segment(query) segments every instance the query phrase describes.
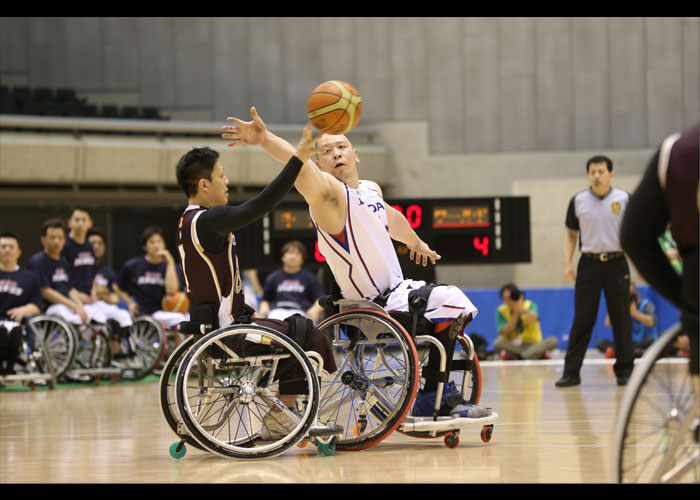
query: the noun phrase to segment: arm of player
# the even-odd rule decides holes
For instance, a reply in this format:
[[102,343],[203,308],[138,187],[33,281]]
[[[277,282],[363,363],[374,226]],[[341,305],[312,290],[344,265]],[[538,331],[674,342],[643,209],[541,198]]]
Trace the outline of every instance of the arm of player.
[[[309,158],[304,158],[304,162],[300,171],[296,178],[294,186],[310,207],[318,224],[325,230],[332,233],[342,230],[344,223],[346,209],[343,204],[344,199],[341,184],[331,175],[321,171],[311,160],[309,154]],[[295,148],[289,143],[268,130],[253,106],[251,112],[252,120],[247,122],[234,117],[226,118],[234,126],[223,126],[222,130],[227,133],[222,134],[222,138],[234,140],[228,146],[233,147],[244,144],[253,145],[259,145],[271,156],[281,163],[286,163],[291,155],[295,155]],[[317,137],[313,142],[317,142]]]
[[433,264],[442,257],[437,252],[433,250],[423,241],[419,237],[411,227],[408,221],[404,215],[393,207],[387,205],[386,209],[389,228],[389,234],[392,239],[404,243],[409,250],[409,255],[410,259],[423,266],[427,266],[428,260]]
[[29,303],[24,305],[13,308],[7,310],[7,315],[12,321],[21,322],[24,318],[36,315],[40,313],[40,310],[38,306],[32,303]]
[[567,229],[566,231],[564,243],[564,259],[565,263],[564,274],[567,279],[573,283],[576,279],[575,273],[572,264],[572,260],[578,237],[578,232]]

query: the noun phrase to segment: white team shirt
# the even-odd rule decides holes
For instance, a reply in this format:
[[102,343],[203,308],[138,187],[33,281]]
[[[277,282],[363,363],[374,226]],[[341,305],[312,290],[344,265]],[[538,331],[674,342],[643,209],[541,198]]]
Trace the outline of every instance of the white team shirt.
[[367,298],[372,299],[384,291],[393,289],[403,281],[403,276],[395,249],[389,233],[385,202],[374,184],[368,181],[360,181],[357,189],[344,185],[348,210],[344,228],[340,233],[332,235],[322,230],[311,215],[317,233],[319,250],[325,258],[345,298]]

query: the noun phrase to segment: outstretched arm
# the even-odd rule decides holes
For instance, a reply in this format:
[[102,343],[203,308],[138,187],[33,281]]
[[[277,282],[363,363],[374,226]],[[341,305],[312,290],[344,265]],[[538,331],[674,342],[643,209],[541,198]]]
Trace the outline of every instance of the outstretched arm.
[[[342,228],[345,216],[341,184],[331,175],[323,172],[311,161],[309,156],[302,166],[294,184],[297,190],[304,198],[310,207],[317,222],[325,231],[336,232]],[[232,140],[227,146],[234,147],[240,145],[258,145],[279,162],[284,163],[293,152],[293,147],[288,142],[269,131],[253,106],[251,112],[252,121],[244,121],[234,117],[226,118],[232,125],[222,127],[223,133],[222,138]]]

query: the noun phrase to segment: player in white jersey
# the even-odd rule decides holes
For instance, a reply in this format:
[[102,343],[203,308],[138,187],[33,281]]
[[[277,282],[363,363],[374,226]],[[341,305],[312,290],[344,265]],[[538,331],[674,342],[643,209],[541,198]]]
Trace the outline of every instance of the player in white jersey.
[[[402,214],[384,202],[380,186],[370,181],[360,181],[357,168],[358,153],[345,135],[322,135],[317,144],[317,164],[306,160],[294,185],[309,205],[318,236],[319,249],[327,260],[344,297],[353,298],[362,297],[372,300],[385,293],[384,308],[388,311],[408,311],[408,294],[424,286],[425,282],[404,279],[391,239],[404,243],[409,250],[411,259],[424,266],[430,261],[433,265],[441,257],[418,237]],[[448,354],[447,365],[449,370],[457,336],[477,314],[477,309],[458,287],[441,285],[434,287],[428,299],[425,317],[436,324],[435,335],[444,345]],[[227,119],[235,125],[222,127],[222,138],[235,140],[229,146],[242,144],[259,145],[277,160],[284,163],[295,150],[292,145],[268,131],[254,108],[251,108],[252,121],[245,122],[236,118]],[[422,411],[431,414],[438,384],[437,380],[428,380],[414,407],[414,415],[423,416]],[[462,402],[448,410],[451,415],[479,418],[489,415],[492,410]],[[443,402],[455,400],[446,384]],[[431,355],[431,365],[435,361]]]

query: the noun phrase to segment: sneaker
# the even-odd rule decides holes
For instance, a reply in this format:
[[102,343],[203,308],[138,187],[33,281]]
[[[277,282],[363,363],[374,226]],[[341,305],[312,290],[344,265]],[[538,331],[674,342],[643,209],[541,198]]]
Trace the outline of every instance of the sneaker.
[[[448,415],[453,417],[468,418],[479,418],[486,417],[492,414],[491,408],[482,407],[468,403],[463,398],[461,393],[456,386],[454,382],[450,382],[444,385],[442,400],[440,411],[440,415]],[[412,416],[425,417],[432,417],[435,404],[436,392],[428,392],[418,391],[412,412]]]
[[288,435],[299,423],[300,419],[295,416],[289,411],[272,411],[263,417],[260,438],[266,441],[279,439]]
[[522,358],[516,354],[512,354],[505,351],[502,351],[500,355],[500,359],[504,361],[513,360],[519,360]]

